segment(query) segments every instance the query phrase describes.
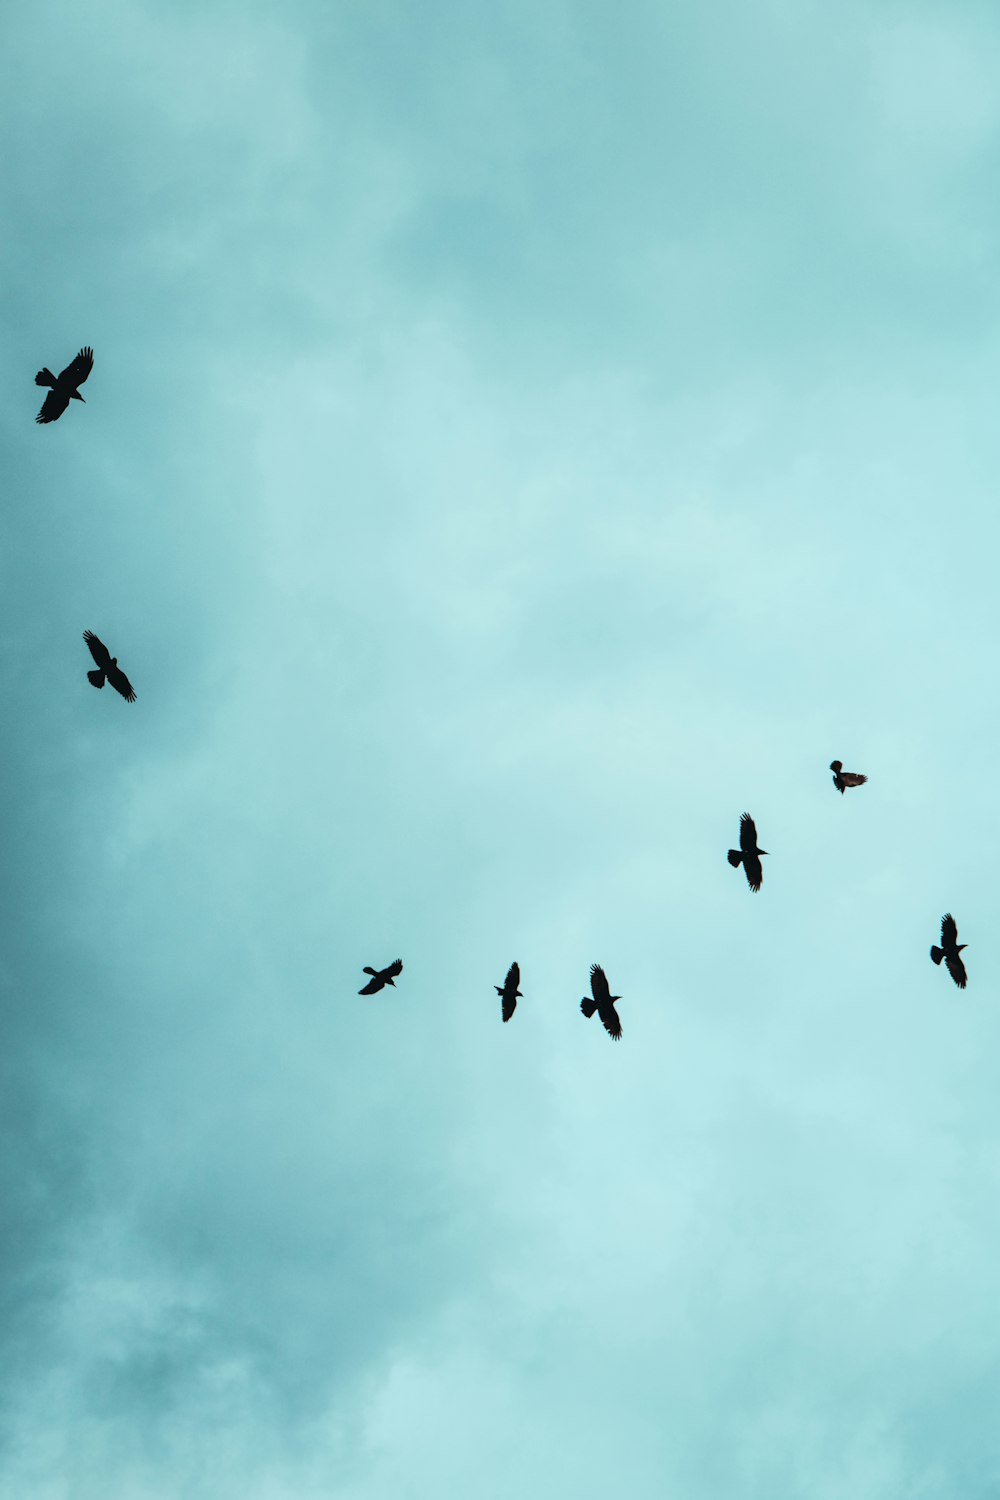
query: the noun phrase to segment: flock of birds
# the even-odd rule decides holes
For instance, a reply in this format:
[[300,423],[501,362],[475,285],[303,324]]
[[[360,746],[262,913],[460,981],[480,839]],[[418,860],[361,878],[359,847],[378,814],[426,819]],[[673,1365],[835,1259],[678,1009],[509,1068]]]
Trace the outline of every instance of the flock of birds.
[[[95,362],[92,348],[86,346],[57,377],[46,367],[36,374],[35,384],[49,389],[36,420],[41,425],[57,420],[67,409],[71,400],[84,400],[78,389],[88,378]],[[611,994],[609,982],[601,965],[593,964],[590,971],[591,996],[582,998],[579,1008],[587,1019],[596,1013],[613,1041],[621,1038],[622,1026],[614,1004],[623,997]],[[96,665],[87,675],[94,688],[102,689],[106,680],[128,703],[136,700],[135,690],[104,643],[88,629],[83,635]],[[759,847],[754,820],[749,813],[742,813],[738,849],[728,850],[728,861],[735,868],[742,866],[751,892],[760,892],[763,881],[761,858],[769,853]],[[941,945],[931,945],[930,955],[935,965],[945,964],[955,984],[964,990],[968,977],[961,953],[969,945],[957,943],[957,923],[949,912],[941,919]],[[502,985],[493,986],[500,997],[503,1023],[509,1022],[515,1013],[517,1000],[521,997],[519,964],[513,961]],[[380,970],[366,965],[362,971],[371,977],[358,993],[371,996],[387,986],[393,987],[404,966],[399,958]],[[834,786],[841,793],[865,784],[868,778],[861,773],[844,771],[840,759],[830,762]]]

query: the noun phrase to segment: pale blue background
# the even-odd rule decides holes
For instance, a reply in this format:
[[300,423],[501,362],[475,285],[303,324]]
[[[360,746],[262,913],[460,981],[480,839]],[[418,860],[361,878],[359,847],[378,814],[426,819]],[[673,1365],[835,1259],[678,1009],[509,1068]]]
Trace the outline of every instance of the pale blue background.
[[[0,1494],[13,1500],[600,1500],[983,1499],[1000,1491],[1000,963],[994,938],[1000,821],[997,780],[1000,17],[990,3],[396,3],[51,1],[3,8],[0,55],[0,355],[3,873],[0,1040]],[[85,342],[97,352],[84,406],[39,429],[34,370],[64,365]],[[136,684],[135,706],[88,687],[85,627],[104,637]],[[724,861],[746,807],[772,856],[759,898]],[[623,995],[620,1047],[577,1010],[595,959]],[[946,908],[970,945],[964,995],[927,958]],[[398,991],[359,1001],[360,968],[402,955]],[[492,987],[516,956],[527,996],[506,1028]],[[841,800],[826,769],[835,754],[872,783]]]

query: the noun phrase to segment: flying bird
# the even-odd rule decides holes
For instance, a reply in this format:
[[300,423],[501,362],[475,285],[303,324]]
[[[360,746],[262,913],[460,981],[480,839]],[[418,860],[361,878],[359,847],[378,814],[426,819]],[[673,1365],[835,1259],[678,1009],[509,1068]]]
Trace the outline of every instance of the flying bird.
[[757,846],[757,834],[753,818],[745,811],[741,817],[740,832],[740,850],[729,849],[727,856],[729,862],[734,868],[743,863],[748,884],[751,890],[756,892],[760,890],[763,878],[760,856],[769,853]]
[[36,419],[37,423],[46,424],[57,420],[66,409],[71,399],[84,401],[77,388],[88,378],[94,363],[93,349],[88,346],[82,349],[71,363],[56,378],[47,367],[36,373],[35,382],[37,386],[47,386],[51,388]]
[[830,765],[830,769],[834,772],[833,783],[842,795],[847,787],[856,787],[865,784],[868,779],[864,774],[843,771],[841,760],[834,760]]
[[118,658],[112,658],[107,648],[99,638],[87,629],[83,636],[97,665],[97,670],[88,671],[87,675],[89,680],[95,688],[102,689],[106,678],[115,690],[129,702],[134,702],[136,697],[135,692],[127,677],[118,666]]
[[581,1009],[585,1017],[589,1018],[597,1011],[605,1029],[613,1040],[621,1039],[622,1029],[614,1002],[623,997],[610,994],[608,981],[602,967],[594,963],[590,970],[593,999],[587,997],[581,1000]]
[[494,986],[497,993],[502,999],[502,1018],[504,1023],[508,1022],[514,1014],[517,999],[523,997],[518,987],[520,980],[519,964],[515,961],[510,966],[503,986]]
[[942,918],[941,929],[941,946],[931,946],[930,955],[935,965],[940,965],[943,958],[954,983],[963,990],[967,984],[967,973],[960,954],[969,945],[957,943],[957,925],[952,915],[948,913]]
[[403,966],[402,961],[398,959],[380,971],[368,966],[363,967],[363,972],[373,977],[369,981],[358,993],[362,995],[368,995],[376,993],[387,985],[395,987],[394,980],[402,972]]

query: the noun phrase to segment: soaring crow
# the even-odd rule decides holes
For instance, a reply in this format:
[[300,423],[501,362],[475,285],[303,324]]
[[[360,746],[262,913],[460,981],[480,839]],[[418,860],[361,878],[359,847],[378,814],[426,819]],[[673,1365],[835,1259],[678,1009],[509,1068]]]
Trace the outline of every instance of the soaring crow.
[[522,994],[518,987],[520,980],[519,964],[515,961],[510,966],[503,986],[494,986],[498,995],[502,996],[502,1018],[504,1023],[508,1022],[514,1014],[517,998],[521,998]]
[[376,993],[387,985],[394,987],[394,979],[402,972],[403,966],[402,961],[398,959],[380,971],[368,966],[363,967],[363,972],[372,976],[369,981],[358,993],[362,995],[368,995]]
[[35,383],[39,386],[47,386],[51,388],[36,419],[37,423],[46,424],[57,420],[66,409],[71,399],[85,400],[79,393],[78,386],[85,382],[94,366],[93,350],[89,346],[82,349],[71,363],[56,377],[46,367],[36,374]]
[[88,671],[87,676],[93,686],[102,689],[106,678],[119,694],[130,702],[135,702],[136,694],[126,675],[119,669],[117,658],[112,658],[104,643],[88,629],[83,636],[97,665],[97,670]]
[[957,924],[950,913],[942,917],[941,930],[941,947],[931,946],[930,955],[935,964],[939,966],[943,958],[953,980],[958,987],[964,989],[967,984],[967,972],[959,954],[969,945],[957,943]]
[[727,856],[729,862],[734,868],[743,863],[748,884],[751,890],[755,892],[760,890],[763,876],[759,857],[768,853],[757,846],[757,834],[753,818],[745,811],[741,818],[740,833],[740,850],[729,849]]
[[590,1018],[596,1010],[605,1029],[614,1040],[620,1039],[623,1030],[614,1003],[622,997],[610,994],[608,981],[602,967],[594,964],[590,970],[593,999],[585,998],[581,1000],[581,1009],[585,1017]]
[[843,771],[841,760],[836,760],[830,763],[830,769],[834,772],[833,783],[842,795],[847,787],[855,787],[865,784],[868,779],[864,774]]

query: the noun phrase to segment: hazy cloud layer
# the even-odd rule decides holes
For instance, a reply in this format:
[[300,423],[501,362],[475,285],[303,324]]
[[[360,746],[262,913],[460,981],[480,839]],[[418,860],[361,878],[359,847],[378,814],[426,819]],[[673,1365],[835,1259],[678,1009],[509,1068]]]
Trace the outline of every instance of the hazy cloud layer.
[[[0,962],[0,1494],[44,1500],[526,1497],[986,1497],[998,1485],[996,1005],[996,511],[998,22],[986,5],[665,7],[437,6],[63,4],[5,18],[0,85],[4,358],[0,361],[5,845]],[[34,370],[62,366],[86,342],[97,354],[85,405],[38,429]],[[88,687],[84,628],[108,641],[139,692],[135,706]],[[747,807],[772,855],[759,898],[724,861]],[[622,994],[620,1047],[577,1010],[594,960]],[[964,995],[926,957],[947,908],[970,945]],[[362,964],[406,963],[397,990],[359,1000]],[[506,1028],[493,989],[516,956],[526,997]],[[835,754],[872,781],[841,800],[825,767]]]

